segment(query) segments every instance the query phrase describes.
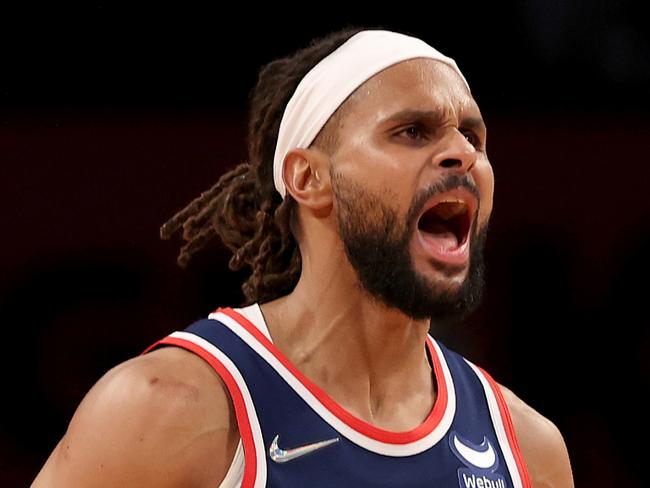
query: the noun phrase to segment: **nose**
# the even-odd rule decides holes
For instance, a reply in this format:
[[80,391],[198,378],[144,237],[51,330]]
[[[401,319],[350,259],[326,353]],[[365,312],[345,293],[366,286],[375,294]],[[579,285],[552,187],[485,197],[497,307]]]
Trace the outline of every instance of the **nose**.
[[475,148],[458,129],[453,128],[444,139],[442,149],[434,157],[433,162],[435,166],[447,169],[453,169],[465,173],[470,171],[476,162],[478,156]]

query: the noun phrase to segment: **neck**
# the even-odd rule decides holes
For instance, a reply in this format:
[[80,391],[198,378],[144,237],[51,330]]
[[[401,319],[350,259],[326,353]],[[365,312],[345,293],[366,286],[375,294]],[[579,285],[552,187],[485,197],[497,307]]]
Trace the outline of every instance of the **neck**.
[[[386,306],[368,295],[359,284],[353,270],[344,270],[339,266],[322,269],[317,272],[306,262],[299,283],[291,294],[261,306],[274,342],[295,366],[338,402],[358,416],[376,425],[380,424],[391,430],[407,430],[420,424],[429,412],[433,403],[433,381],[425,347],[429,321],[416,321],[397,310]],[[402,413],[395,418],[396,404]]]

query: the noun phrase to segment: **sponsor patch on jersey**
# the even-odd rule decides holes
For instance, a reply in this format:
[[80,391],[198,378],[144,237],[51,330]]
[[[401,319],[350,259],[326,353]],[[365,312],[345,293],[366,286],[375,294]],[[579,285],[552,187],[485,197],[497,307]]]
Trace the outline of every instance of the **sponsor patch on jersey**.
[[449,442],[451,450],[465,466],[458,469],[458,474],[459,486],[462,488],[507,488],[505,477],[496,472],[499,465],[499,461],[497,451],[487,437],[483,436],[483,440],[480,444],[476,444],[464,438],[454,431],[449,437]]

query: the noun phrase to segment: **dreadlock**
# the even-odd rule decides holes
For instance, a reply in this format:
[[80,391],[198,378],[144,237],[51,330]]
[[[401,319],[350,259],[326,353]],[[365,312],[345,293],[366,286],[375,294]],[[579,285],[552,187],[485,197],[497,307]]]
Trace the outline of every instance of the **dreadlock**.
[[[185,268],[192,257],[217,235],[233,253],[228,265],[233,271],[248,266],[253,271],[242,287],[247,303],[269,301],[290,292],[298,282],[301,270],[301,257],[295,236],[296,228],[296,203],[288,193],[284,201],[275,189],[273,179],[273,159],[281,120],[285,107],[301,80],[312,67],[363,28],[349,27],[312,41],[309,45],[290,56],[274,60],[261,68],[257,83],[249,95],[248,160],[222,176],[215,184],[166,222],[160,229],[161,239],[168,239],[181,228],[184,242],[177,259],[179,266]],[[313,143],[320,144],[325,128]]]

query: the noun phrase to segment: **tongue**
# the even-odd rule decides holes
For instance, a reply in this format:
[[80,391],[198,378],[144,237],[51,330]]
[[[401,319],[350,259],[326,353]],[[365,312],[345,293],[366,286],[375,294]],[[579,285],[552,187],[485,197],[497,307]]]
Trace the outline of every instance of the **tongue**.
[[442,249],[448,250],[457,248],[459,244],[456,235],[450,231],[448,227],[442,224],[436,223],[428,227],[426,231],[422,230],[420,231],[430,240],[435,240],[437,245]]

